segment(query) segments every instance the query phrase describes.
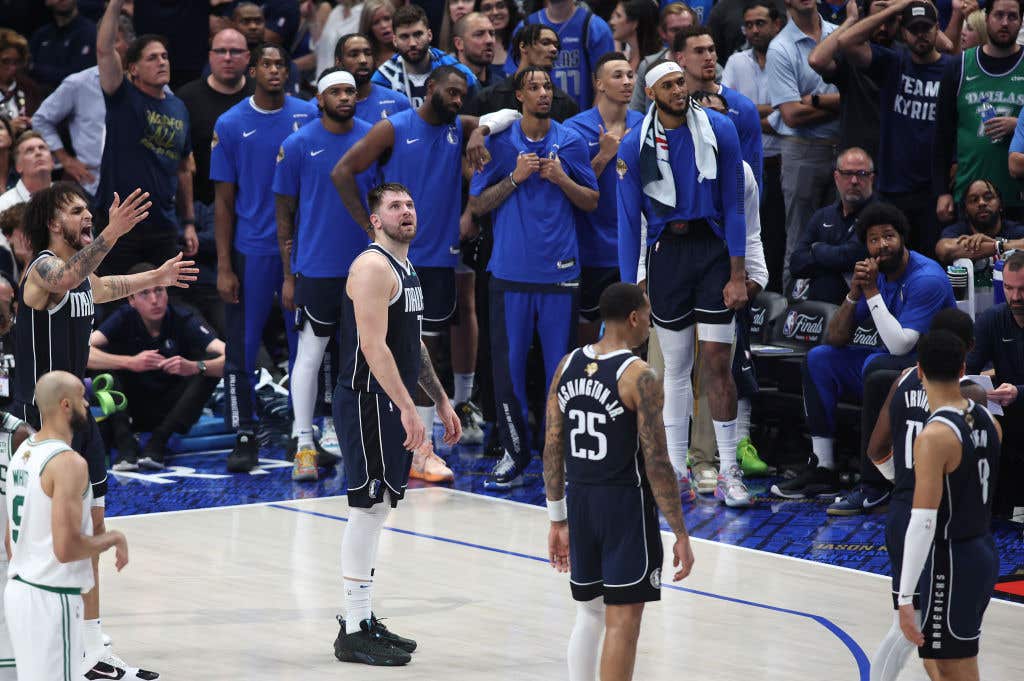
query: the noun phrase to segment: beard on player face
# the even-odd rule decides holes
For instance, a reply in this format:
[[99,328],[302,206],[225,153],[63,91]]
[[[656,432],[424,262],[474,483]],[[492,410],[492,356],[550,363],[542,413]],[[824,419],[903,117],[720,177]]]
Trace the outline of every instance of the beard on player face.
[[431,107],[441,122],[447,124],[454,122],[458,114],[457,111],[453,111],[449,106],[443,95],[440,91],[435,91],[430,100]]

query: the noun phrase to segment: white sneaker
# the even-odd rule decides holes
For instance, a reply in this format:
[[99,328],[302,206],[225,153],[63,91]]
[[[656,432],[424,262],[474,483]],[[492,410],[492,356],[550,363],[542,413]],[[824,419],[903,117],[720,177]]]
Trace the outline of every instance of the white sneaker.
[[723,474],[717,476],[717,484],[714,496],[722,501],[729,507],[736,508],[746,508],[752,505],[750,494],[742,479],[742,471],[738,465],[733,465]]
[[334,423],[333,418],[329,417],[324,417],[323,426],[320,432],[319,444],[322,449],[328,453],[340,459],[341,455],[340,446]]
[[712,468],[706,467],[702,467],[697,473],[695,477],[696,489],[697,493],[702,494],[714,494],[718,484],[718,475]]
[[86,675],[84,679],[121,679],[125,680],[134,679],[144,681],[153,681],[160,677],[158,673],[130,666],[108,649],[106,653]]

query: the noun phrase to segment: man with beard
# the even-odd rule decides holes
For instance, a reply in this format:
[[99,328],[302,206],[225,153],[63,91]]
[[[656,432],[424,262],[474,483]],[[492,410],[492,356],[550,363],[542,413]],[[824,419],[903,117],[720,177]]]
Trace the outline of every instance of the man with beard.
[[[255,84],[255,94],[232,107],[216,121],[212,145],[210,179],[215,182],[215,224],[218,268],[217,287],[225,306],[226,348],[225,385],[227,390],[226,423],[237,435],[235,447],[226,460],[230,472],[246,472],[257,466],[258,448],[254,437],[255,417],[255,377],[256,359],[274,297],[282,297],[283,269],[278,245],[274,197],[268,190],[272,185],[276,160],[285,137],[318,118],[316,105],[286,95],[283,87],[289,61],[287,52],[278,45],[262,44],[252,52],[249,73]],[[286,313],[285,325],[290,359],[294,357],[296,335]]]
[[[850,394],[860,397],[872,373],[884,370],[899,370],[914,364],[917,341],[928,329],[932,318],[938,310],[955,306],[952,288],[944,270],[933,260],[906,247],[907,221],[901,210],[879,201],[862,210],[856,228],[858,237],[867,247],[869,258],[856,263],[848,294],[827,328],[826,344],[811,349],[802,367],[805,411],[811,436],[813,453],[805,470],[794,479],[773,485],[770,492],[781,497],[794,499],[836,495],[840,490],[834,452],[836,407],[841,395]],[[890,492],[863,485],[856,490],[855,505],[865,510],[882,506]],[[862,340],[854,344],[854,334],[863,337],[874,331],[878,340],[873,347]],[[886,394],[884,390],[873,409],[875,418]],[[894,375],[886,380],[887,389]],[[844,499],[849,504],[853,494]]]
[[[940,81],[950,56],[941,54],[936,48],[938,32],[936,7],[927,0],[901,0],[866,18],[841,34],[839,39],[842,49],[852,63],[877,79],[880,87],[881,132],[878,179],[879,189],[885,200],[900,208],[908,218],[911,226],[908,244],[919,252],[930,255],[938,238],[928,162],[932,155],[936,124],[935,115]],[[901,18],[900,26],[904,45],[894,48],[868,42],[868,38],[897,17]]]
[[997,188],[989,180],[979,179],[971,182],[964,197],[963,208],[964,220],[945,228],[935,250],[936,258],[945,266],[961,258],[982,261],[995,257],[1001,257],[1004,252],[1024,247],[1024,226],[1017,222],[1004,219],[1001,197]]
[[[695,328],[700,340],[700,374],[707,382],[709,406],[721,462],[715,495],[730,507],[744,507],[752,504],[737,461],[737,393],[731,370],[731,350],[735,337],[734,311],[744,308],[749,300],[746,285],[746,226],[744,204],[744,171],[738,136],[731,120],[715,111],[690,106],[684,72],[678,63],[666,61],[651,67],[646,76],[648,95],[655,103],[639,127],[634,127],[620,144],[616,170],[618,177],[618,246],[620,275],[623,281],[645,280],[665,364],[665,420],[669,455],[686,497],[693,499],[687,463],[690,418],[693,410],[691,376],[695,351]],[[642,226],[642,217],[647,217],[646,233]]]
[[1009,143],[1013,136],[1024,95],[1024,52],[1016,42],[1021,26],[1021,0],[994,0],[985,6],[988,42],[951,59],[941,80],[937,102],[935,142],[932,169],[932,191],[937,196],[936,213],[941,224],[955,220],[955,202],[962,201],[970,182],[981,177],[990,180],[1002,195],[1006,216],[1020,220],[1024,211],[1024,199],[1019,182],[1011,177],[1008,165]]
[[[378,163],[383,181],[401,183],[408,188],[420,214],[431,216],[410,248],[424,291],[423,330],[428,348],[435,353],[445,330],[452,324],[457,305],[455,269],[459,261],[462,160],[463,149],[478,126],[478,118],[457,115],[469,90],[463,66],[440,66],[431,73],[427,82],[426,98],[418,108],[400,112],[378,123],[339,160],[332,173],[332,178],[343,203],[356,224],[369,225],[368,216],[355,181],[356,176]],[[454,475],[432,451],[424,451],[414,460],[412,476],[434,481],[450,480]],[[423,420],[429,429],[433,426],[434,410],[426,394],[416,393]]]
[[619,52],[612,52],[600,57],[595,66],[595,89],[597,93],[595,106],[568,120],[566,126],[577,133],[588,145],[591,166],[598,180],[599,200],[597,208],[589,212],[575,211],[581,268],[579,314],[580,325],[579,344],[597,341],[600,324],[598,304],[604,288],[619,280],[617,253],[617,205],[615,168],[619,146],[623,137],[633,128],[641,124],[643,115],[628,108],[634,87],[635,75],[625,55]]
[[445,443],[456,444],[461,434],[460,422],[441,386],[420,336],[425,295],[408,249],[417,233],[417,211],[409,191],[397,182],[377,186],[368,194],[369,222],[375,240],[351,264],[342,298],[343,318],[340,348],[343,362],[332,408],[342,440],[348,488],[349,519],[341,549],[345,612],[333,649],[338,660],[384,666],[407,665],[417,642],[391,633],[372,612],[372,592],[380,534],[390,511],[403,498],[410,471],[411,454],[429,442],[426,428],[411,397],[418,384],[433,400],[445,429]]
[[[24,274],[19,292],[14,357],[19,370],[15,373],[12,413],[38,429],[41,417],[35,401],[35,384],[43,373],[53,370],[68,371],[80,379],[85,376],[95,304],[117,300],[153,286],[187,287],[197,272],[192,261],[183,261],[180,253],[155,270],[146,273],[97,277],[94,272],[119,239],[149,217],[148,194],[136,189],[122,201],[117,194],[108,210],[109,219],[105,231],[93,238],[93,219],[88,207],[90,198],[75,184],[59,182],[33,195],[26,212],[25,228],[36,256]],[[85,594],[85,630],[88,667],[109,678],[156,678],[157,674],[131,668],[104,648],[99,618],[99,591],[95,589]],[[92,521],[97,533],[103,531],[106,484],[105,448],[98,427],[90,412],[87,425],[75,432],[73,447],[87,460],[93,496]]]
[[495,40],[495,32],[490,20],[486,15],[478,12],[471,12],[458,20],[453,27],[453,42],[459,62],[469,68],[477,78],[480,88],[486,87],[504,79],[504,71],[503,67],[492,64]]
[[[298,340],[289,386],[294,410],[293,434],[296,450],[293,480],[317,480],[312,425],[318,390],[317,379],[330,339],[335,336],[341,317],[341,299],[337,292],[343,290],[350,264],[368,243],[365,227],[355,222],[344,208],[330,178],[331,170],[338,159],[369,132],[371,124],[354,117],[357,94],[356,79],[339,67],[326,70],[318,82],[318,100],[322,117],[287,137],[278,156],[273,186],[276,197],[277,237],[284,273],[282,303],[286,310],[295,311]],[[357,177],[357,193],[362,198],[372,187],[378,171],[375,164]],[[330,413],[325,415],[324,431],[335,429]],[[337,368],[337,358],[332,351],[331,367]],[[325,402],[329,404],[331,391],[325,393]]]
[[[245,38],[248,50],[252,52],[266,40],[266,21],[263,9],[258,5],[251,2],[240,2],[234,9],[232,16],[232,21],[237,29]],[[285,91],[294,96],[299,95],[301,88],[301,74],[297,65],[289,60]],[[202,77],[208,76],[212,67],[208,63],[203,70]]]
[[794,283],[789,295],[793,300],[815,300],[840,305],[848,289],[848,279],[852,274],[855,264],[867,256],[867,250],[857,236],[856,224],[862,209],[873,200],[874,163],[864,150],[854,147],[842,152],[836,162],[834,176],[839,200],[816,211],[805,227],[791,256],[789,267]]
[[75,433],[89,421],[89,406],[80,377],[64,371],[53,371],[42,375],[33,390],[46,425],[16,451],[9,466],[5,505],[10,521],[10,545],[13,554],[9,568],[11,579],[5,590],[4,605],[8,619],[18,624],[10,630],[18,679],[125,679],[125,670],[107,670],[97,675],[88,663],[88,651],[83,618],[83,591],[96,591],[92,566],[102,552],[115,547],[115,569],[120,570],[128,563],[127,544],[123,533],[94,526],[89,515],[93,500],[87,466],[72,445]]
[[488,268],[490,272],[490,309],[492,362],[499,434],[505,452],[484,483],[487,489],[506,489],[523,485],[523,473],[530,459],[532,441],[527,425],[527,358],[535,332],[539,335],[545,370],[545,385],[550,385],[557,365],[573,343],[577,318],[580,261],[574,211],[590,212],[598,207],[598,186],[585,141],[569,128],[551,120],[553,85],[547,70],[535,66],[518,72],[512,79],[524,114],[521,120],[487,142],[492,161],[471,180],[469,210],[478,217],[494,210],[494,247]]
[[423,9],[416,5],[405,5],[395,11],[392,20],[396,53],[393,57],[379,67],[372,77],[374,83],[403,93],[414,107],[420,107],[428,96],[427,92],[429,77],[440,66],[454,66],[464,72],[470,94],[478,88],[476,78],[472,71],[450,55],[430,46],[432,35]]
[[342,36],[335,46],[335,66],[349,73],[354,77],[356,88],[355,118],[371,125],[392,115],[410,108],[409,100],[401,93],[374,83],[371,79],[375,68],[373,49],[368,39],[360,34],[355,33]]

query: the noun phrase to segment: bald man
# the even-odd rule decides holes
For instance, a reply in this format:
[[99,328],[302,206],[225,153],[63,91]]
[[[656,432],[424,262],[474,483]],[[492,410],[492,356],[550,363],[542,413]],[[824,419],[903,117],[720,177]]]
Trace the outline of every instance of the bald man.
[[[94,587],[92,560],[113,546],[116,552],[115,567],[120,571],[128,562],[126,538],[116,530],[93,535],[91,510],[92,492],[86,460],[70,447],[73,431],[87,424],[89,409],[82,380],[70,372],[56,371],[42,375],[36,385],[36,400],[43,426],[18,448],[9,466],[6,508],[10,520],[8,539],[13,553],[7,573],[10,580],[4,592],[5,613],[19,624],[11,634],[18,679],[44,679],[81,678],[92,666],[86,661],[82,593]],[[117,670],[111,668],[105,671],[113,678]]]

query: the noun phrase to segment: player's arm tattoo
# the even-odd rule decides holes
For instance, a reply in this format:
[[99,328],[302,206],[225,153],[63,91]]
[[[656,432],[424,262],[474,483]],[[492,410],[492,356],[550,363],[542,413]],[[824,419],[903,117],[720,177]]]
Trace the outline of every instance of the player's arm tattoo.
[[669,526],[677,534],[686,534],[686,528],[681,506],[677,476],[668,457],[666,435],[663,421],[664,391],[661,382],[654,371],[648,368],[643,371],[637,379],[638,403],[638,427],[648,480],[657,505]]
[[844,302],[829,323],[826,334],[826,342],[835,347],[841,347],[849,344],[852,339],[855,326],[855,313],[857,305]]
[[546,498],[555,501],[565,498],[565,456],[564,419],[559,406],[557,395],[557,389],[561,372],[561,367],[555,374],[549,392],[546,409],[546,423],[545,440],[543,454],[543,475],[545,487]]
[[512,193],[517,188],[512,182],[510,175],[502,179],[502,180],[486,189],[478,196],[470,196],[468,204],[468,208],[475,217],[480,217],[492,211],[502,204]]
[[293,242],[290,246],[288,242],[293,241],[295,230],[294,218],[297,211],[297,198],[292,196],[277,194],[275,204],[277,227],[277,239],[285,276],[291,275],[290,264],[290,248],[295,246]]
[[95,237],[92,243],[76,253],[68,260],[64,261],[57,257],[52,257],[41,260],[36,266],[34,270],[44,282],[44,288],[55,293],[63,293],[76,287],[92,274],[110,250],[111,246],[101,233]]
[[437,376],[433,366],[431,358],[425,344],[421,342],[421,357],[420,368],[418,378],[418,383],[423,390],[436,405],[441,404],[447,398],[443,387]]
[[155,285],[154,276],[157,270],[150,270],[145,272],[128,275],[111,275],[93,278],[93,294],[95,303],[105,303],[125,298]]

